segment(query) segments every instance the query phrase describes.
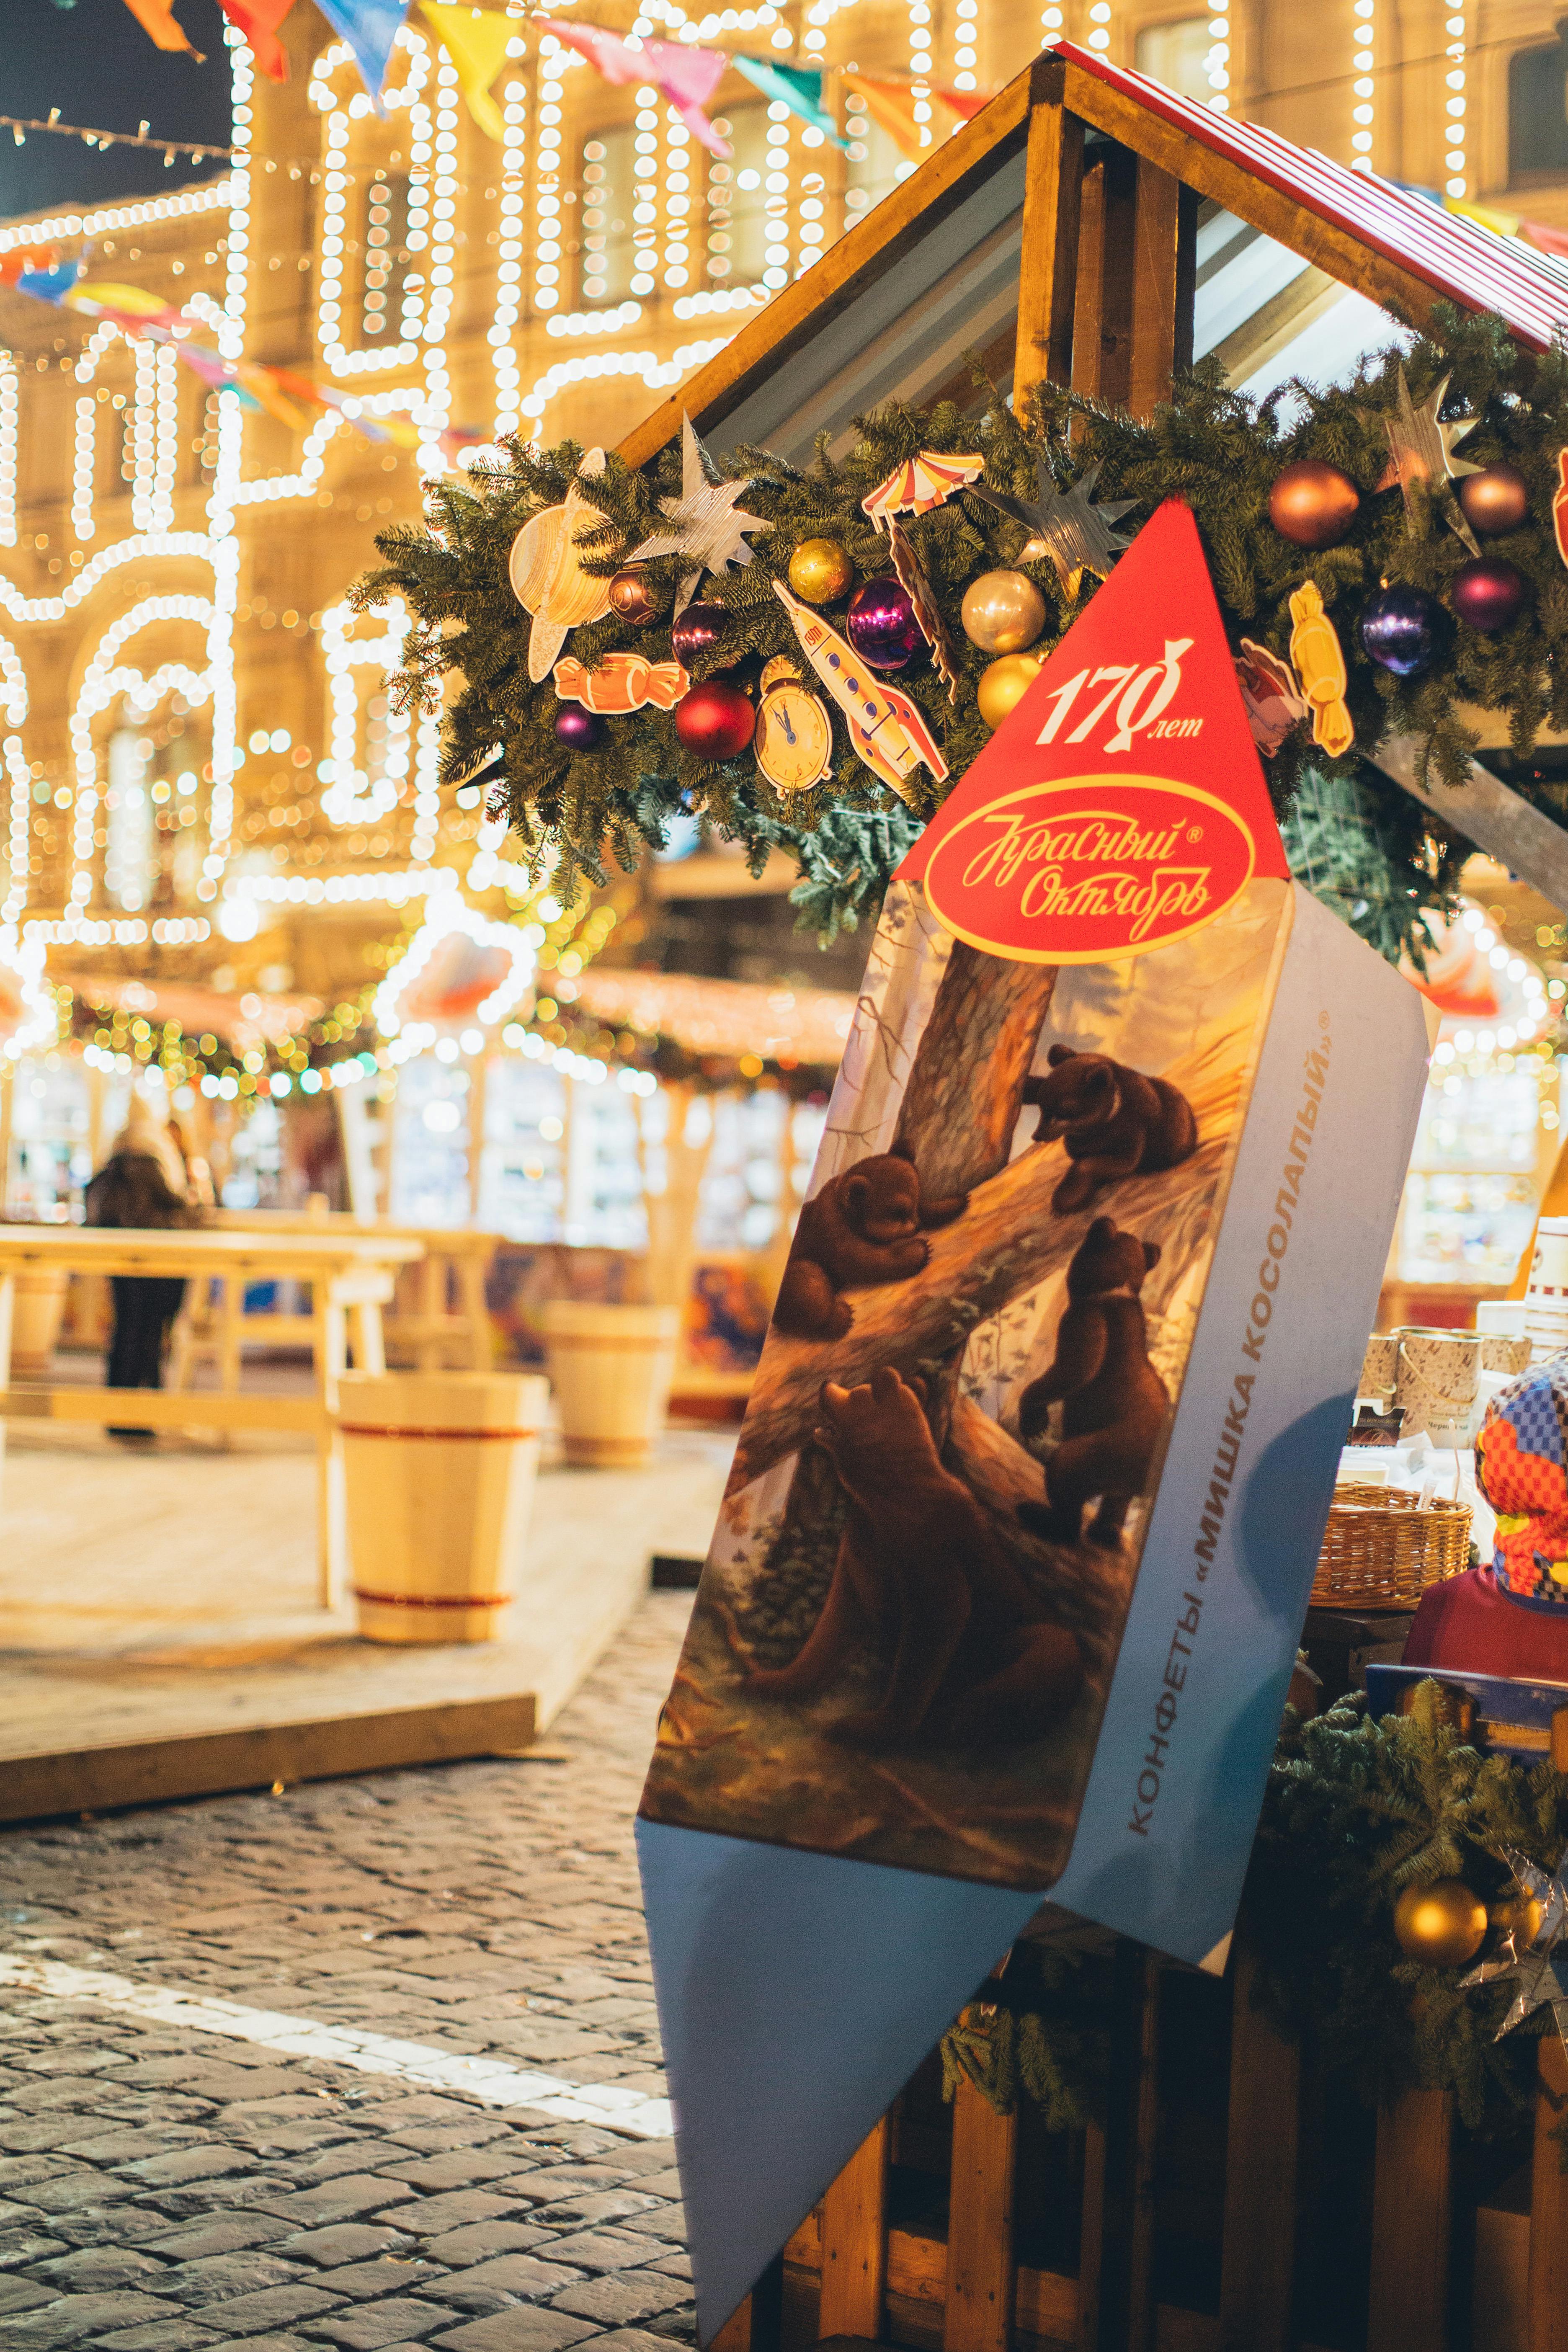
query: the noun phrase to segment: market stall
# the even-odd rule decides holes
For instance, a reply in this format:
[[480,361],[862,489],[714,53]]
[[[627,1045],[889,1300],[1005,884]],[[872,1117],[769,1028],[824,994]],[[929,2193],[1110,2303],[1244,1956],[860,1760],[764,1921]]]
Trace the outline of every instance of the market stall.
[[[1549,2028],[1562,1836],[1551,1710],[1493,1693],[1358,1701],[1279,1752],[1237,1958],[1229,1937],[1436,1045],[1396,1279],[1418,1298],[1450,1255],[1503,1288],[1554,1157],[1556,938],[1534,963],[1459,882],[1477,851],[1540,892],[1548,932],[1568,898],[1555,800],[1521,771],[1536,735],[1568,721],[1559,453],[1568,437],[1556,348],[1568,293],[1542,257],[1063,46],[1038,62],[844,242],[827,285],[801,280],[604,464],[573,446],[519,455],[440,499],[437,534],[395,543],[365,593],[396,591],[430,619],[405,680],[429,696],[460,665],[449,742],[562,868],[649,843],[695,806],[763,857],[796,856],[802,905],[826,925],[884,898],[880,929],[643,1805],[641,1851],[704,2336],[736,2346],[849,2337],[959,2346],[1458,2342],[1554,2342],[1561,2200],[1544,2154],[1563,2062]],[[1250,1059],[1218,976],[1228,911],[1279,887],[1312,981],[1279,989]],[[1563,1452],[1554,1404],[1506,1402],[1495,1422],[1555,1494]],[[1138,934],[1102,943],[1143,899],[1095,860],[1166,856]],[[1494,2080],[1519,2100],[1508,2164],[1481,2155]],[[1447,949],[1473,1011],[1432,1003],[1428,1042],[1402,962],[1437,997]],[[1430,1481],[1386,1493],[1386,1527],[1443,1517]],[[520,597],[532,616],[529,686],[504,650]],[[1296,383],[1331,318],[1337,378]],[[1086,832],[1022,831],[1049,793]],[[1509,1979],[1531,2031],[1497,2044]],[[1519,1532],[1497,1464],[1500,1548]],[[1333,2290],[1325,2249],[1364,2248]]]

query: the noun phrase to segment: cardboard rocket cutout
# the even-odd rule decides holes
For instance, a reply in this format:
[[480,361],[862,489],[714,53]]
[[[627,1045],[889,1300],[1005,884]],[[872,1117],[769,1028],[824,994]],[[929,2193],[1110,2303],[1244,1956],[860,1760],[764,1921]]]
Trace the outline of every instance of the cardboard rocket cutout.
[[1415,992],[1289,879],[1190,513],[1163,507],[937,815],[891,885],[644,1796],[639,1841],[704,2337],[721,2322],[1043,1899],[1198,1963],[1223,1963],[1419,1106],[1426,1034]]

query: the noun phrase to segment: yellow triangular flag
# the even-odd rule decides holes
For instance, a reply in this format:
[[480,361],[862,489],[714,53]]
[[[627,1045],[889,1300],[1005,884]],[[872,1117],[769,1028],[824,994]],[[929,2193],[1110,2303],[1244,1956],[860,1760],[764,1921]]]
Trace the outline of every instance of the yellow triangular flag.
[[447,5],[447,0],[421,0],[422,11],[456,68],[468,110],[479,127],[498,142],[505,141],[503,115],[489,90],[506,58],[510,40],[519,29],[518,20],[470,7]]

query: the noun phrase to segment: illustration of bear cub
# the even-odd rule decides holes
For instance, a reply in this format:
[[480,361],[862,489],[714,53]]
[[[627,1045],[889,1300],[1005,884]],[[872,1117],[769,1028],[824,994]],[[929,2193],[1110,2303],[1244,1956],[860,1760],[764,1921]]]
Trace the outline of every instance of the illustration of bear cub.
[[880,1642],[894,1652],[889,1683],[877,1706],[833,1724],[832,1736],[872,1748],[1025,1740],[1041,1737],[1075,1699],[1083,1682],[1083,1662],[1073,1633],[1049,1622],[967,1487],[942,1465],[925,1415],[923,1384],[883,1365],[868,1384],[847,1389],[827,1381],[820,1393],[825,1421],[815,1435],[831,1456],[849,1499],[849,1514],[823,1612],[797,1657],[784,1669],[753,1671],[744,1687],[754,1696],[796,1699],[821,1689]]
[[829,1181],[803,1209],[773,1316],[777,1328],[795,1336],[824,1339],[840,1339],[852,1327],[853,1310],[838,1294],[844,1289],[904,1280],[924,1270],[931,1250],[921,1233],[955,1221],[968,1203],[966,1193],[922,1203],[919,1176],[907,1150],[896,1147],[890,1153],[869,1156]]
[[1041,1112],[1034,1141],[1064,1140],[1071,1166],[1058,1185],[1052,1205],[1060,1215],[1087,1205],[1120,1176],[1168,1170],[1189,1159],[1197,1145],[1196,1123],[1190,1106],[1178,1088],[1163,1079],[1145,1076],[1106,1056],[1056,1045],[1049,1050],[1050,1073],[1026,1080],[1022,1099]]
[[1032,1451],[1046,1428],[1049,1405],[1064,1399],[1064,1443],[1046,1460],[1047,1505],[1019,1504],[1019,1522],[1049,1541],[1076,1543],[1080,1539],[1084,1505],[1096,1496],[1101,1499],[1088,1540],[1115,1546],[1129,1507],[1142,1489],[1169,1411],[1169,1397],[1147,1357],[1145,1317],[1140,1296],[1146,1275],[1160,1259],[1160,1246],[1119,1229],[1109,1216],[1096,1218],[1068,1266],[1068,1302],[1057,1331],[1055,1360],[1047,1370],[1025,1389],[1019,1406],[1019,1433]]

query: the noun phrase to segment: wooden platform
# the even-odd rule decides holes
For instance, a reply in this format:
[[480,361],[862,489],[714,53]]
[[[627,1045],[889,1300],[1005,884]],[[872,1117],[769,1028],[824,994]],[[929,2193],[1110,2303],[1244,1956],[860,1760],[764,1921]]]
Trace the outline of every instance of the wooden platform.
[[218,1453],[200,1439],[164,1433],[151,1451],[127,1451],[95,1429],[14,1423],[0,1490],[0,1822],[522,1747],[552,1718],[648,1586],[650,1554],[706,1550],[733,1440],[728,1433],[673,1433],[650,1467],[637,1472],[542,1470],[508,1637],[489,1644],[395,1648],[359,1641],[350,1611],[323,1613],[315,1596],[315,1464],[301,1437],[259,1432]]

